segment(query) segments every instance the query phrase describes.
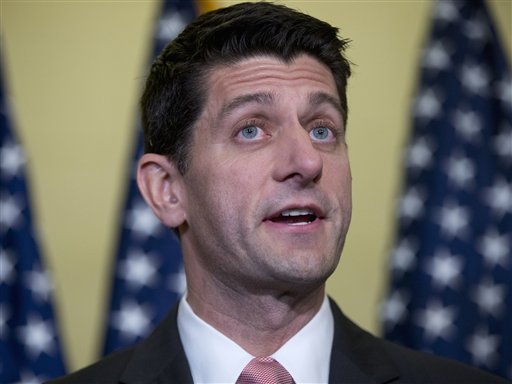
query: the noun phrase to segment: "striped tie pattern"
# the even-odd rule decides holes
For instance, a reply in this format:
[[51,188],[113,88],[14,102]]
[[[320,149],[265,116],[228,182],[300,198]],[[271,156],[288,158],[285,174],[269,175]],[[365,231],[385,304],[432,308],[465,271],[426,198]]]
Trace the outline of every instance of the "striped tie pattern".
[[236,382],[236,384],[295,384],[295,382],[289,373],[281,364],[271,357],[258,357],[260,358],[255,358],[250,361],[243,370]]

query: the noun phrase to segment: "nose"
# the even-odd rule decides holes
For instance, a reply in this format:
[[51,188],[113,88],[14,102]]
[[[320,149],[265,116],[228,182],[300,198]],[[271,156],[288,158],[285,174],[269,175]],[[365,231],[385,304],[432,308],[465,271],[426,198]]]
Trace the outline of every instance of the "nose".
[[322,175],[323,163],[323,159],[319,150],[315,148],[307,131],[299,124],[284,130],[278,141],[273,172],[274,179],[281,182],[290,180],[296,182],[302,186],[318,182]]

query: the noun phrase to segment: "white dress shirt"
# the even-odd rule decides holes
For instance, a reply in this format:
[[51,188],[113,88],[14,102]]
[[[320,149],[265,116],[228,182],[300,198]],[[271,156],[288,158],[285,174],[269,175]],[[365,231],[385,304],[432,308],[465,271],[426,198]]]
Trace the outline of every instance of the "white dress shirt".
[[[235,383],[240,374],[249,361],[254,357],[233,341],[202,320],[195,314],[186,300],[186,296],[180,300],[178,315],[178,328],[180,336],[190,367],[194,383],[215,383],[220,384]],[[333,317],[327,297],[325,297],[320,309],[316,315],[295,335],[271,356],[287,369],[296,383],[328,383],[331,350],[334,332],[334,324]]]

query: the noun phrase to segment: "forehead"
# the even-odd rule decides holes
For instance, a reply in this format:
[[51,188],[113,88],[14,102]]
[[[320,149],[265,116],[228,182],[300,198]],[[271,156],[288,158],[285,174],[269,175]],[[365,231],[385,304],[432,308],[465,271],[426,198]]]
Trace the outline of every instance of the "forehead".
[[304,89],[311,91],[317,90],[331,94],[334,98],[338,98],[337,90],[333,75],[327,66],[312,57],[305,55],[300,55],[287,64],[280,59],[270,56],[257,56],[241,60],[233,64],[215,67],[210,72],[208,78],[208,100],[212,102],[234,98],[245,92],[273,91],[278,95],[280,90],[288,88],[294,89],[298,93]]

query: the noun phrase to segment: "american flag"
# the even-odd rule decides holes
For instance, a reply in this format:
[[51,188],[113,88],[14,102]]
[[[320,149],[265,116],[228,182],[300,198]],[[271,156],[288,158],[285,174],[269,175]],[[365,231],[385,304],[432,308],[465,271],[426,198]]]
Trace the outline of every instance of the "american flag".
[[419,88],[413,104],[413,127],[405,157],[405,181],[397,209],[398,220],[396,241],[390,260],[390,290],[382,306],[381,316],[385,337],[404,345],[462,361],[512,379],[512,78],[508,64],[484,1],[480,0],[457,1],[441,0],[434,7],[431,34],[422,55]]
[[[105,341],[102,353],[107,354],[117,349],[131,345],[145,337],[161,320],[185,290],[185,277],[182,264],[181,252],[178,240],[171,230],[162,225],[142,198],[135,180],[137,162],[143,152],[143,138],[139,120],[136,131],[136,139],[126,200],[121,216],[121,233],[112,273],[113,281],[110,306],[107,318],[107,327]],[[152,57],[155,58],[168,42],[175,38],[197,15],[196,4],[191,0],[163,1],[161,13],[156,26]]]
[[0,72],[0,383],[40,383],[45,380],[63,375],[65,371],[51,300],[52,286],[49,276],[45,269],[36,240],[31,215],[27,185],[24,174],[25,156],[13,132],[9,119],[9,108]]

